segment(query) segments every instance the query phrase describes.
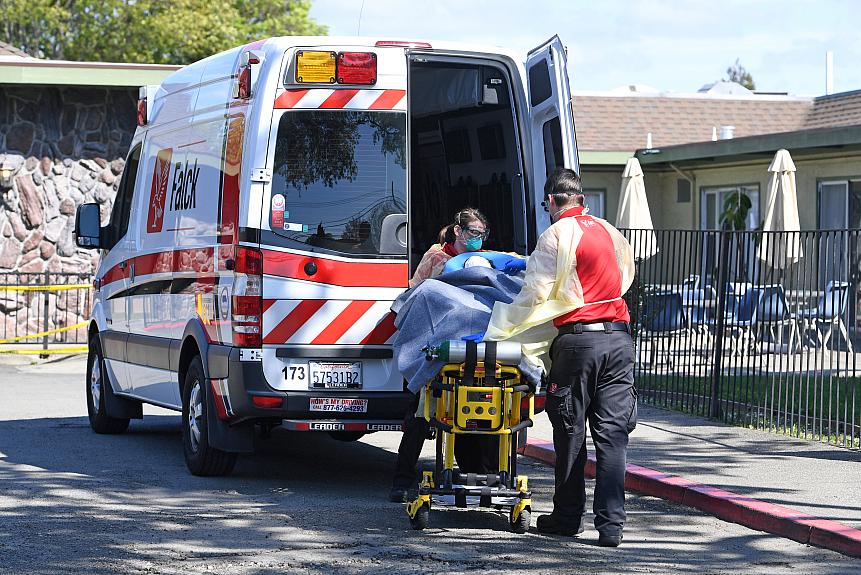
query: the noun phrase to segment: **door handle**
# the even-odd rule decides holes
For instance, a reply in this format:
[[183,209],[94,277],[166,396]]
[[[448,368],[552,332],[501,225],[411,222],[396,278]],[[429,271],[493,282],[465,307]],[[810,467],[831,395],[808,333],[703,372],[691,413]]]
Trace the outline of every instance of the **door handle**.
[[130,267],[130,283],[133,283],[135,279],[135,265],[133,262]]

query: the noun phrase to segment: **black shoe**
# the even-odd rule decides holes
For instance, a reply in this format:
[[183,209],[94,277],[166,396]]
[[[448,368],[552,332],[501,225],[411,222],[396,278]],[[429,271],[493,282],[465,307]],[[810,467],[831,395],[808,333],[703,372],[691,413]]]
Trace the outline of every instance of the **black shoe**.
[[566,521],[562,521],[551,513],[543,515],[538,517],[536,524],[538,532],[546,534],[554,534],[575,537],[583,532],[584,528],[582,520],[577,523]]
[[611,535],[599,534],[598,545],[604,547],[618,547],[621,543],[623,538],[621,533],[617,535]]
[[393,487],[390,492],[389,497],[389,501],[394,502],[400,503],[404,503],[408,501],[408,489],[399,487]]

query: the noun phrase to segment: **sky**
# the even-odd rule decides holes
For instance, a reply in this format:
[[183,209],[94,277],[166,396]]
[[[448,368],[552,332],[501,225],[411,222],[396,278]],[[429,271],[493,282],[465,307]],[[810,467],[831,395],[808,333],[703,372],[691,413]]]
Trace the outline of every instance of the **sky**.
[[627,0],[494,0],[363,0],[340,0],[313,0],[311,15],[320,23],[328,25],[330,35],[356,36],[361,12],[361,36],[448,40],[494,44],[524,53],[557,33],[568,48],[568,68],[573,91],[606,91],[633,84],[647,85],[662,91],[689,93],[724,77],[727,68],[737,60],[752,74],[758,91],[783,92],[801,96],[824,95],[826,51],[834,52],[834,92],[861,89],[861,41],[857,30],[861,1],[851,0]]

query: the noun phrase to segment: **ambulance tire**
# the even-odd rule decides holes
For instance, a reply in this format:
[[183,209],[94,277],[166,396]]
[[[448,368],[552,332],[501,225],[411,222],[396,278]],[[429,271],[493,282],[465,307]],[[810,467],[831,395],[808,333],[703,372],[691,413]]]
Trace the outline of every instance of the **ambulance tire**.
[[209,405],[207,398],[209,392],[200,357],[196,355],[192,360],[186,373],[182,397],[182,438],[185,461],[190,472],[197,476],[222,476],[231,474],[237,459],[237,454],[223,451],[209,446],[207,418],[216,415],[209,413]]
[[108,377],[100,344],[98,338],[93,338],[89,345],[86,378],[86,390],[88,417],[91,429],[97,434],[120,434],[127,430],[129,423],[129,418],[116,418],[108,415],[106,409],[107,402],[106,395],[111,393],[111,384]]

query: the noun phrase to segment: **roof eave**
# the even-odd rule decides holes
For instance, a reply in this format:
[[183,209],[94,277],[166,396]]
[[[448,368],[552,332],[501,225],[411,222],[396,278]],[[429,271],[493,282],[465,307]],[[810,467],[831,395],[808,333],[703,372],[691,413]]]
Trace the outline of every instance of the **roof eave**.
[[674,164],[707,160],[713,163],[729,163],[747,157],[770,153],[780,149],[786,149],[793,151],[835,148],[850,146],[861,146],[861,125],[830,128],[825,128],[743,137],[724,140],[703,142],[649,149],[639,149],[635,153],[641,164],[655,166],[663,164]]

